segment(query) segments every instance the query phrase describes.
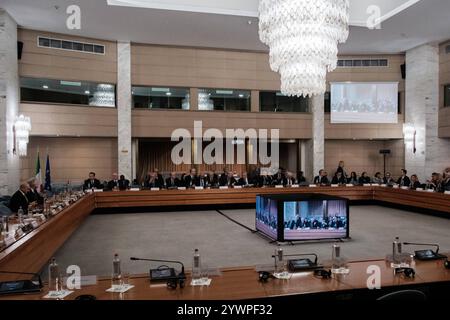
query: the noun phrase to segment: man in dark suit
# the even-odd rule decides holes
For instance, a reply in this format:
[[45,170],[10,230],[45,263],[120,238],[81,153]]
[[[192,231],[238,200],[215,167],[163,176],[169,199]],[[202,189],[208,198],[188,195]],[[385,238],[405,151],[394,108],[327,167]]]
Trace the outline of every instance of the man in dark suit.
[[192,187],[192,188],[196,186],[200,186],[200,179],[198,176],[195,168],[191,168],[190,173],[190,174],[185,177],[185,186],[188,188]]
[[9,207],[10,208],[12,212],[17,213],[21,207],[24,212],[24,214],[27,214],[28,210],[29,201],[26,194],[30,191],[30,187],[28,183],[25,182],[20,185],[19,190],[16,191],[13,195],[10,200]]
[[30,188],[30,190],[26,193],[29,203],[33,203],[34,202],[38,204],[42,204],[44,203],[44,199],[42,195],[37,191],[36,180],[37,179],[33,178],[28,181]]
[[118,175],[117,173],[113,173],[112,176],[112,180],[110,180],[107,184],[107,189],[110,190],[118,190],[119,188],[119,182]]
[[175,172],[171,172],[171,176],[166,179],[166,188],[169,189],[173,189],[177,188],[181,186],[180,180],[176,177],[176,173]]
[[314,177],[313,183],[316,184],[321,184],[322,179],[324,171],[324,169],[320,169],[322,170],[319,170],[319,175]]
[[402,173],[400,178],[398,179],[397,184],[401,186],[405,186],[409,187],[411,183],[411,182],[408,176],[407,175],[407,171],[406,169],[402,169],[401,171]]
[[320,180],[320,184],[323,185],[329,185],[330,183],[330,179],[329,181],[328,175],[326,171],[323,171],[322,174],[322,176]]
[[414,175],[411,175],[411,179],[409,180],[411,180],[410,187],[411,189],[416,190],[416,189],[421,187],[421,183],[420,183],[417,175],[416,174],[412,174]]
[[251,184],[248,178],[247,173],[248,172],[243,172],[242,174],[242,178],[241,176],[236,183],[236,185],[241,186],[247,186]]
[[96,180],[96,175],[94,172],[90,172],[89,175],[89,179],[88,179],[84,181],[83,190],[92,189],[102,189],[103,187],[103,186],[97,178]]
[[299,184],[304,183],[306,182],[306,178],[304,176],[304,172],[302,171],[298,171],[297,174],[297,183]]
[[285,174],[283,169],[281,168],[279,168],[277,173],[272,177],[272,184],[275,185],[286,185],[287,183],[286,175]]
[[156,176],[156,183],[157,187],[162,188],[164,187],[164,179],[162,175],[160,174],[158,169],[156,168],[155,167],[154,172]]
[[334,184],[346,184],[346,180],[342,173],[342,172],[337,171],[334,177],[333,178],[331,183]]
[[119,182],[119,190],[127,190],[129,188],[130,182],[127,178],[126,180],[124,175],[120,175]]
[[213,170],[211,175],[210,176],[210,185],[213,187],[217,187],[219,184],[219,175],[214,171],[216,170]]
[[230,187],[235,185],[237,181],[236,180],[234,177],[232,172],[228,172],[228,174],[226,177],[225,174],[222,174],[219,180],[220,186],[226,186]]

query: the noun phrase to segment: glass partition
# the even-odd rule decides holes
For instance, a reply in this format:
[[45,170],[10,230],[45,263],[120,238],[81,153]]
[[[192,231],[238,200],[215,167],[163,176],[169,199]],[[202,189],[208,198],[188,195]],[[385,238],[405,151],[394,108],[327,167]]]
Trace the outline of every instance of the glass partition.
[[116,107],[115,84],[89,82],[85,81],[75,81],[35,78],[21,77],[20,81],[21,91],[21,101],[26,102],[53,103],[80,105],[103,107]]
[[232,111],[250,111],[251,101],[251,92],[248,90],[220,89],[198,89],[198,110],[209,110]]
[[281,92],[269,91],[260,91],[260,111],[275,112],[292,112],[305,113],[309,112],[309,99],[302,97],[292,97],[281,94]]
[[189,89],[187,88],[159,87],[133,86],[132,89],[133,108],[150,109],[177,109],[190,110],[190,100]]

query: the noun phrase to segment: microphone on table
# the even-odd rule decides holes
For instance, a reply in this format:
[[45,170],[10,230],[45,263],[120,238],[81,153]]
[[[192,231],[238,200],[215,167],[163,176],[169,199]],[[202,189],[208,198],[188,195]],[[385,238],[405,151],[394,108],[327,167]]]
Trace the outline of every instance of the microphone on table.
[[181,272],[177,275],[174,269],[164,265],[161,266],[156,269],[150,269],[150,281],[167,281],[167,286],[170,288],[175,289],[179,283],[181,289],[184,287],[186,278],[184,265],[182,262],[174,260],[170,260],[152,259],[144,258],[130,257],[130,260],[135,261],[144,261],[155,262],[170,263],[179,264],[181,267]]
[[419,260],[431,260],[444,259],[448,258],[445,255],[439,254],[439,245],[437,244],[419,243],[415,243],[406,242],[402,243],[405,245],[420,246],[427,246],[436,247],[436,251],[431,250],[431,249],[415,251],[415,258]]
[[27,275],[31,275],[38,278],[38,284],[30,280],[22,280],[8,281],[0,282],[0,295],[9,294],[35,293],[40,292],[43,287],[42,278],[41,280],[40,274],[36,273],[23,272],[9,271],[0,271],[0,274],[10,274]]

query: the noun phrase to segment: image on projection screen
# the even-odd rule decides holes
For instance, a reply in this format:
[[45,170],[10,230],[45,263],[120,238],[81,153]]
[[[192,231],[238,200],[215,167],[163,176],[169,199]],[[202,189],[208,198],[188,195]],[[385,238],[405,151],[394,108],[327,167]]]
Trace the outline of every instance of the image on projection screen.
[[348,83],[331,83],[331,123],[398,123],[398,83],[387,82],[379,83]]

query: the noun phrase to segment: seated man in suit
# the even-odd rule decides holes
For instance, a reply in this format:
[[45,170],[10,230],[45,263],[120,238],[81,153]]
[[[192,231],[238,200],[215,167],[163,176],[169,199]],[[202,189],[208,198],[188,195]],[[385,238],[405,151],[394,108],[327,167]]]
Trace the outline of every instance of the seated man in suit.
[[346,184],[346,180],[344,176],[343,175],[342,171],[337,171],[335,174],[335,175],[332,180],[331,184]]
[[113,173],[112,176],[112,180],[110,180],[107,184],[107,189],[110,190],[118,190],[119,188],[119,182],[118,175],[117,173]]
[[126,190],[128,189],[130,185],[130,182],[127,178],[126,180],[124,175],[120,175],[119,182],[119,190]]
[[199,175],[200,182],[200,186],[206,188],[211,186],[211,180],[210,176],[207,172],[203,172],[203,173]]
[[402,169],[401,172],[401,177],[397,180],[397,184],[401,186],[405,186],[409,187],[411,183],[411,182],[408,176],[407,175],[407,171],[406,169]]
[[232,172],[228,172],[228,174],[226,177],[223,173],[219,180],[220,184],[220,186],[226,186],[231,187],[235,185],[237,181],[236,180],[234,177]]
[[33,203],[42,204],[44,203],[44,199],[42,195],[37,191],[36,180],[37,179],[33,178],[27,181],[30,187],[30,190],[26,193],[29,203]]
[[243,172],[242,175],[243,176],[239,178],[235,185],[242,186],[249,186],[251,184],[248,178],[247,173],[248,172]]
[[427,189],[431,189],[437,191],[435,192],[439,192],[442,187],[442,183],[441,178],[439,173],[435,172],[432,174],[431,180],[427,180],[426,187]]
[[306,178],[304,176],[304,172],[302,171],[298,171],[297,174],[297,182],[298,184],[305,183],[306,183]]
[[210,175],[210,186],[213,187],[217,187],[219,184],[219,176],[214,169]]
[[395,180],[392,177],[390,172],[386,172],[384,179],[383,177],[383,182],[384,184],[391,185],[395,184]]
[[325,169],[321,169],[320,171],[319,169],[319,175],[315,177],[314,178],[313,183],[316,184],[321,184],[321,180],[323,176],[324,170]]
[[192,188],[196,186],[200,186],[200,179],[198,176],[195,168],[191,168],[189,175],[185,176],[185,186],[188,188]]
[[358,180],[359,184],[363,185],[364,184],[369,184],[371,181],[370,177],[367,174],[367,172],[363,172]]
[[298,183],[297,182],[297,181],[292,172],[287,172],[286,175],[286,181],[285,181],[287,186],[291,186]]
[[95,172],[90,172],[89,175],[89,179],[88,179],[84,181],[83,190],[92,189],[102,189],[103,187],[103,186],[97,178],[96,180],[96,176]]
[[277,173],[272,177],[272,184],[275,185],[286,185],[287,181],[286,180],[286,176],[284,170],[281,168],[279,168]]
[[416,174],[412,174],[414,175],[411,175],[411,182],[409,187],[414,190],[416,190],[416,189],[421,187],[421,183],[420,183],[417,175]]
[[376,172],[376,173],[373,179],[373,183],[379,184],[383,184],[383,182],[384,182],[380,172]]
[[19,190],[16,191],[13,195],[10,200],[9,207],[10,208],[12,212],[17,213],[21,207],[24,212],[26,215],[28,211],[29,201],[26,194],[30,191],[30,187],[28,183],[26,182],[25,182],[20,185]]
[[158,169],[156,168],[155,167],[154,172],[156,176],[156,183],[157,187],[162,188],[164,187],[164,179],[162,175],[160,174]]
[[323,175],[320,180],[320,184],[323,185],[328,185],[330,184],[330,180],[329,180],[327,171],[323,171]]
[[450,191],[450,166],[448,169],[447,167],[443,173],[442,187],[442,191]]
[[177,188],[181,186],[180,180],[176,177],[176,173],[175,172],[171,172],[170,177],[169,176],[166,180],[166,188],[169,189],[173,189]]

